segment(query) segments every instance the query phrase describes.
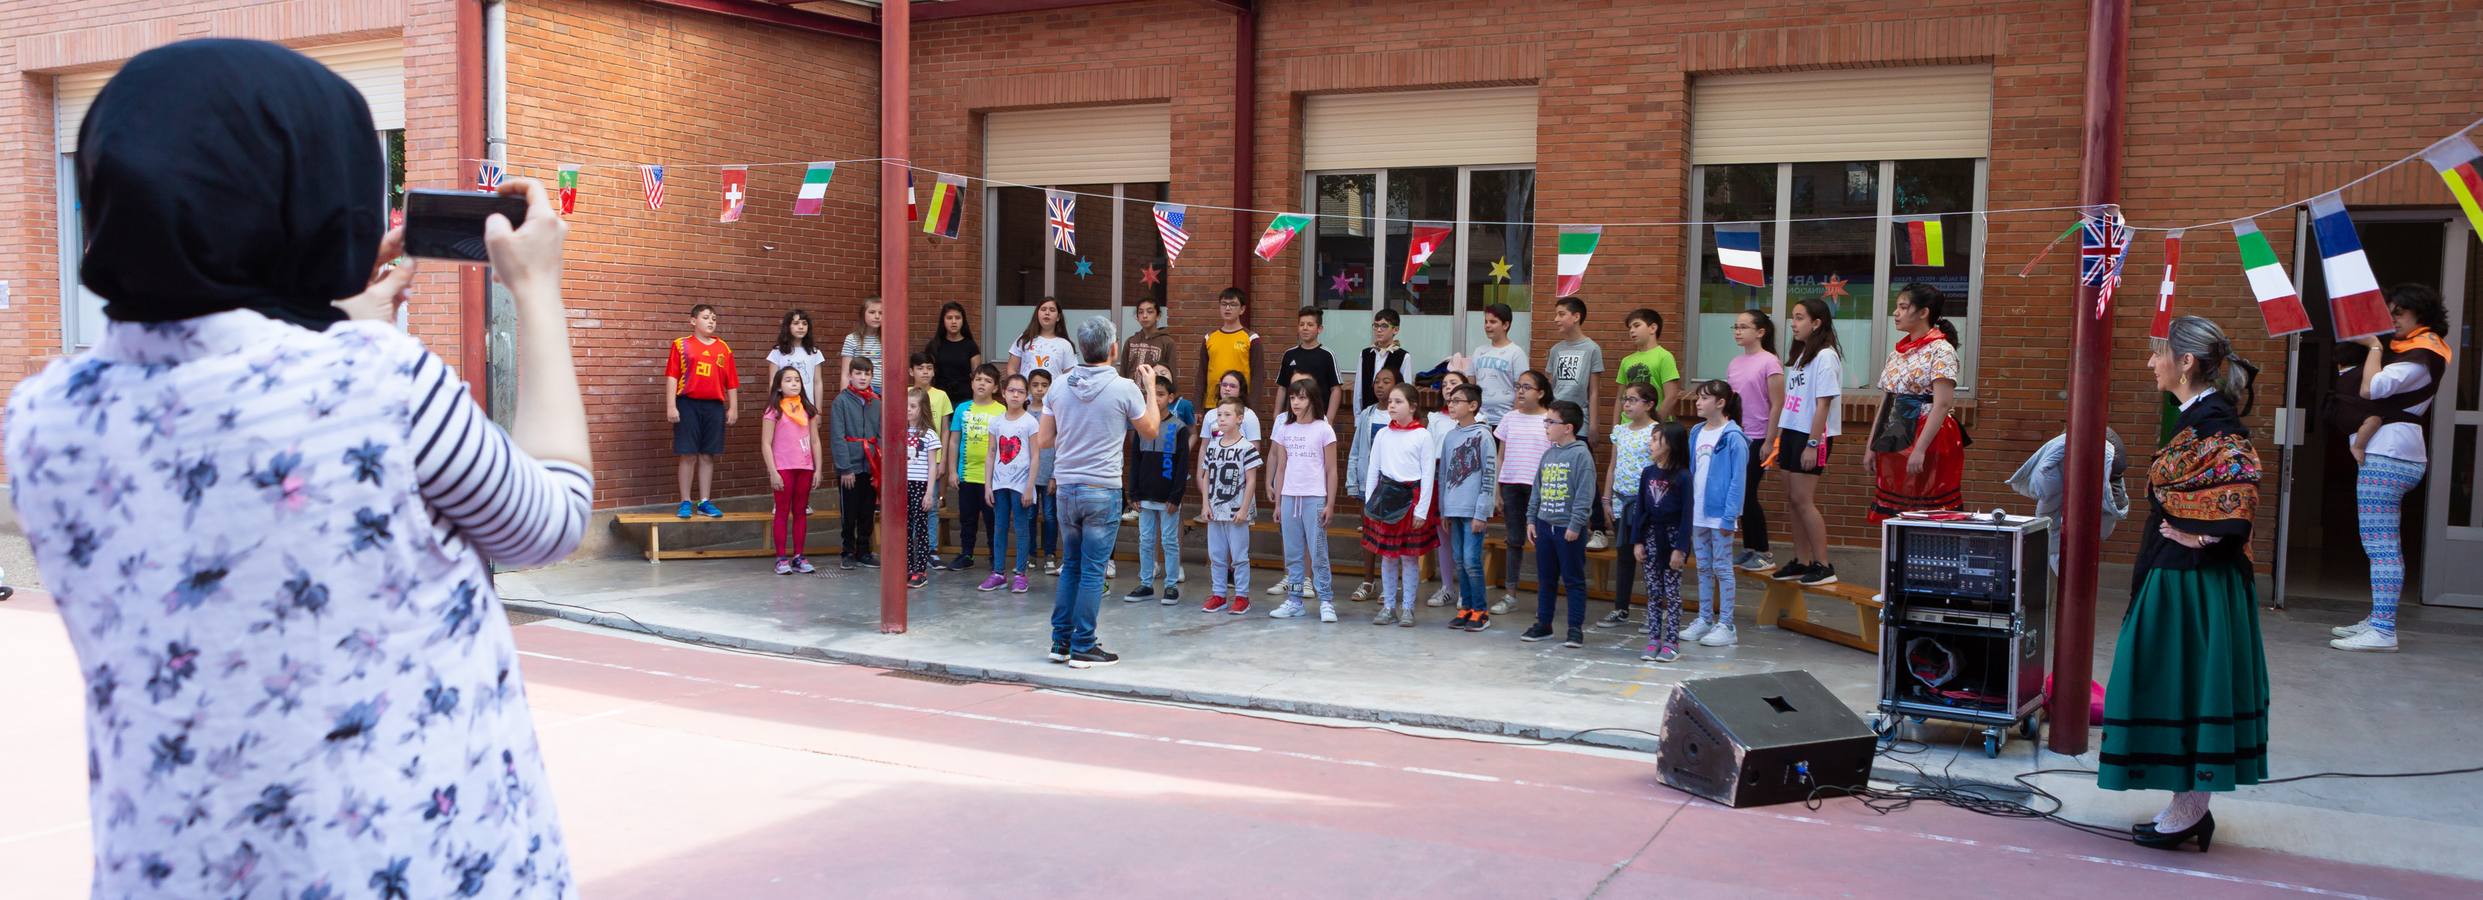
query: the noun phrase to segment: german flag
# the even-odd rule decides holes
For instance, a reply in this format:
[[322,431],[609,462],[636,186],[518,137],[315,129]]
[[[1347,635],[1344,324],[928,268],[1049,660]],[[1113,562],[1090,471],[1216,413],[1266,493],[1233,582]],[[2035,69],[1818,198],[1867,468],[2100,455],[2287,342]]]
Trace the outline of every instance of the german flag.
[[1918,267],[1945,267],[1945,239],[1939,215],[1926,216],[1900,216],[1893,219],[1902,229],[1898,243],[1901,248],[1902,261],[1897,264]]
[[962,208],[965,180],[963,176],[939,174],[931,190],[930,198],[924,206],[923,233],[951,239],[957,239],[962,216]]

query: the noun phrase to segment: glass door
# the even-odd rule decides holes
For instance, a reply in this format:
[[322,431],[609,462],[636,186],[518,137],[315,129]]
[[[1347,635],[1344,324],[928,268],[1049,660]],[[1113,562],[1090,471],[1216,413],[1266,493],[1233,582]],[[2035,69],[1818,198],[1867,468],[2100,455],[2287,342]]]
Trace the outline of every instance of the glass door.
[[[2449,216],[2445,229],[2440,288],[2447,310],[2454,358],[2435,401],[2429,449],[2431,468],[2427,475],[2421,545],[2431,549],[2422,555],[2422,599],[2425,604],[2483,608],[2483,515],[2478,515],[2475,488],[2483,469],[2483,455],[2477,452],[2478,434],[2483,432],[2483,370],[2479,370],[2474,331],[2483,314],[2483,254],[2474,253],[2475,236],[2463,217]],[[2407,531],[2414,530],[2414,518],[2409,514]]]

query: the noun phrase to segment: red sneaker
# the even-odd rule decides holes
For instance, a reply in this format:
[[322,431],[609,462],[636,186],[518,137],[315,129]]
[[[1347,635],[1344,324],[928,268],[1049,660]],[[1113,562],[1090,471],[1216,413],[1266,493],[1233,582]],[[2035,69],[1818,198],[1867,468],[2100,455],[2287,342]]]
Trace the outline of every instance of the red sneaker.
[[1246,615],[1251,608],[1252,602],[1247,595],[1240,595],[1232,598],[1227,611],[1235,615]]
[[1222,611],[1227,605],[1227,598],[1217,595],[1210,595],[1202,605],[1202,612],[1211,613]]

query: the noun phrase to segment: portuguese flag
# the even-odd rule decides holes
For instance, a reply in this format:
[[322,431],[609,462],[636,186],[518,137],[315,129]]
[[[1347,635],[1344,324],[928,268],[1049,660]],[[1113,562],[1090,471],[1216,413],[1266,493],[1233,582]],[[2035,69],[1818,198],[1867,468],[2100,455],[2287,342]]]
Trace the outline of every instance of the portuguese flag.
[[1277,215],[1257,242],[1254,254],[1263,260],[1271,261],[1286,248],[1293,239],[1311,223],[1313,216],[1303,213],[1286,213]]

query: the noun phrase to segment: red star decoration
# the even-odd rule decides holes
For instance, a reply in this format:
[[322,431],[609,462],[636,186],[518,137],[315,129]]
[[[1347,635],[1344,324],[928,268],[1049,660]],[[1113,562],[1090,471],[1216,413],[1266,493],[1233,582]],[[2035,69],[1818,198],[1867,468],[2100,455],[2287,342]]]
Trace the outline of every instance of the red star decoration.
[[1850,296],[1845,287],[1848,281],[1832,273],[1823,285],[1823,299],[1830,300],[1837,298]]
[[1160,283],[1162,271],[1150,263],[1142,268],[1141,275],[1142,284],[1146,286],[1155,286]]

